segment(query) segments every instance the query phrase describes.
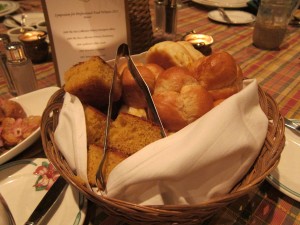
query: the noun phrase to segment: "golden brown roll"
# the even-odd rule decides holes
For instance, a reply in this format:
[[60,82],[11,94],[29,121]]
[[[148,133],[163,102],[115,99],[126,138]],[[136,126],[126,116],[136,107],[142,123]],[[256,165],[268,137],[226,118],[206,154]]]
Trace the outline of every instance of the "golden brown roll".
[[232,56],[226,52],[219,52],[203,58],[195,62],[191,68],[191,70],[194,76],[200,83],[204,87],[209,91],[215,100],[220,99],[224,99],[236,93],[242,89],[242,85],[243,75],[241,70]]
[[0,124],[5,117],[15,118],[13,119],[23,118],[27,117],[27,116],[22,106],[17,102],[10,100],[6,100],[0,99]]
[[180,67],[173,67],[166,70],[157,78],[153,98],[155,104],[160,117],[165,128],[173,132],[179,130],[200,117],[213,108],[213,99],[206,89],[202,87],[187,69]]
[[[126,67],[123,72],[122,77],[123,92],[122,97],[124,101],[125,104],[131,107],[138,108],[146,108],[147,104],[146,99],[142,91],[136,82],[128,68]],[[136,66],[144,80],[147,84],[151,93],[153,93],[155,82],[156,76],[150,69],[145,66]]]
[[146,54],[146,62],[149,63],[154,63],[159,65],[165,69],[175,66],[183,67],[187,67],[191,66],[194,61],[204,56],[201,53],[194,49],[192,45],[188,42],[183,41],[181,42],[165,41],[156,44],[149,49]]

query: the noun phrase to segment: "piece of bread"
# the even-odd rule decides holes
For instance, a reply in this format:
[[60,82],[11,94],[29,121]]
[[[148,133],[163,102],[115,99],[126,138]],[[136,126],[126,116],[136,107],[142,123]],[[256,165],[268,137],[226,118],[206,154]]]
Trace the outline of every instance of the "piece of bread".
[[[87,158],[87,175],[90,185],[95,186],[96,186],[96,174],[101,160],[103,155],[103,147],[98,145],[92,145],[89,145],[88,149]],[[108,176],[112,169],[129,156],[125,154],[116,150],[110,149],[108,149],[105,163],[103,167],[104,180],[107,181]]]
[[159,126],[151,122],[135,116],[128,114],[124,113],[120,113],[115,121],[111,125],[109,136],[109,142],[108,146],[113,149],[115,149],[128,155],[131,155],[138,151],[147,145],[153,142],[162,138]]
[[[123,88],[122,98],[125,104],[131,107],[138,108],[147,108],[147,104],[145,96],[132,75],[129,69],[126,67],[123,72],[122,77],[122,84]],[[156,75],[149,69],[147,67],[143,65],[138,65],[140,66],[136,66],[142,77],[148,86],[149,89],[152,94],[153,92],[155,83]]]
[[30,135],[39,127],[40,127],[41,121],[41,116],[29,116],[25,118],[20,118],[16,119],[7,117],[2,120],[2,125],[1,123],[2,128],[1,137],[4,143],[4,146],[9,147],[15,146],[16,145],[25,139]]
[[187,69],[179,67],[173,67],[166,70],[157,78],[153,98],[156,107],[161,120],[165,128],[173,132],[181,129],[197,119],[213,108],[213,99],[206,89],[202,87]]
[[27,116],[26,113],[21,105],[17,102],[10,100],[6,100],[0,99],[0,124],[4,118],[8,117],[16,119],[19,118],[24,118]]
[[160,65],[162,68],[167,69],[174,66],[185,67],[187,68],[191,66],[195,60],[197,60],[203,57],[203,56],[200,52],[196,51],[193,47],[189,42],[183,43],[183,41],[179,44],[178,42],[168,41],[163,41],[165,42],[160,42],[154,45],[147,51],[146,56],[146,62],[148,63],[152,63]]
[[215,100],[221,99],[225,99],[241,90],[242,86],[243,75],[241,69],[237,64],[235,60],[229,53],[225,52],[218,52],[203,58],[195,62],[191,68],[191,70],[194,76],[200,83],[204,87],[208,90]]
[[87,143],[88,145],[93,144],[99,144],[103,145],[106,123],[106,115],[104,114],[100,111],[93,107],[88,105],[84,105],[84,110],[86,122],[87,138]]
[[[79,63],[73,66],[68,70],[64,73],[65,84],[64,88],[66,92],[68,92],[76,96],[80,99],[82,103],[91,105],[97,108],[100,108],[107,105],[108,103],[109,92],[110,90],[113,77],[113,68],[108,64],[101,58],[96,56],[90,58],[86,61]],[[121,86],[121,82],[118,76],[115,83],[114,97],[114,101],[118,101],[120,99],[122,90]]]

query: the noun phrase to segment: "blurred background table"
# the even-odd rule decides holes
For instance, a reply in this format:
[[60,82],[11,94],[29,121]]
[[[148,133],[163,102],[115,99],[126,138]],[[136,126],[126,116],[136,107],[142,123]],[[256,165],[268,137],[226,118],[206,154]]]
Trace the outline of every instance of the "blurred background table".
[[[241,67],[245,77],[257,79],[260,86],[275,99],[282,115],[291,118],[300,119],[300,27],[295,27],[289,26],[287,35],[279,51],[269,51],[259,49],[253,46],[252,41],[253,24],[239,25],[228,25],[212,21],[207,17],[207,13],[213,8],[194,3],[189,1],[178,8],[177,39],[179,39],[187,33],[194,30],[198,33],[211,35],[214,39],[214,43],[212,46],[212,51],[227,51],[233,56]],[[289,225],[291,224],[300,225],[300,203],[281,193],[265,180],[261,185],[246,196],[231,204],[203,224],[209,225],[214,224],[235,224],[239,225],[248,224],[272,224]],[[41,64],[35,64],[34,67],[38,82],[38,87],[41,88],[56,85],[56,78],[51,56],[48,61]],[[96,208],[93,204],[89,204],[88,216],[91,220],[84,223],[99,224],[111,225],[118,224],[123,224],[123,222],[106,214],[98,211],[95,213]],[[25,158],[44,157],[40,140],[12,160]],[[32,0],[30,1],[20,1],[22,7],[15,13],[34,11],[42,11],[39,0]],[[0,76],[0,98],[10,98],[3,76]],[[7,29],[3,23],[4,18],[0,18],[0,32],[5,33]],[[152,18],[154,21],[154,1],[149,1]]]

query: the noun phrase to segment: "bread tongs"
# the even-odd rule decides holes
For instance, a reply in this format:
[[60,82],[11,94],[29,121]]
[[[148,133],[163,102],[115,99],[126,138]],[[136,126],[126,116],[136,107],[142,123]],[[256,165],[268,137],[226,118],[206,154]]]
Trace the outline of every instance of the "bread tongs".
[[106,158],[108,145],[108,137],[110,126],[112,110],[113,100],[115,85],[116,80],[118,75],[118,70],[117,66],[120,58],[123,57],[127,58],[128,67],[133,77],[138,85],[141,89],[146,99],[149,108],[153,116],[154,122],[160,126],[162,138],[167,136],[163,126],[152,98],[151,93],[148,86],[142,77],[134,63],[130,55],[129,48],[127,44],[123,43],[118,47],[115,59],[114,66],[114,71],[113,78],[109,94],[109,101],[106,122],[106,126],[104,140],[103,154],[98,170],[96,174],[96,182],[99,189],[104,190],[106,189],[106,185],[104,180],[103,171],[103,166]]

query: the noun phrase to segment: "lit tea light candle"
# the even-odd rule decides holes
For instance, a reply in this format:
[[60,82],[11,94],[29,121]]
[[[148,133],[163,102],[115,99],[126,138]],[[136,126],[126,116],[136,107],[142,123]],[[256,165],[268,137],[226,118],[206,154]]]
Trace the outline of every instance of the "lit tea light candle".
[[202,46],[205,45],[207,46],[212,44],[214,40],[213,39],[211,36],[202,34],[195,34],[194,33],[186,35],[184,39],[189,42],[194,45]]
[[25,50],[27,56],[31,59],[33,63],[40,63],[46,61],[48,57],[49,49],[48,43],[46,41],[47,36],[47,32],[39,30],[31,30],[33,31],[28,31],[22,34],[18,37],[21,42],[23,43]]
[[212,45],[214,41],[212,37],[212,36],[207,35],[203,34],[199,34],[192,32],[194,33],[190,33],[185,36],[184,36],[183,40],[190,42],[194,47],[195,49],[199,50],[202,54],[206,55],[210,55],[212,50],[211,49],[211,45]]
[[34,30],[32,31],[28,31],[23,34],[19,36],[19,39],[22,41],[30,42],[31,41],[37,41],[43,39],[45,39],[47,35],[47,33],[43,31]]

